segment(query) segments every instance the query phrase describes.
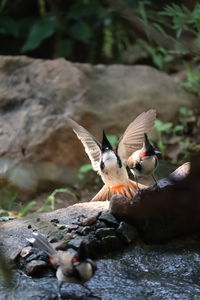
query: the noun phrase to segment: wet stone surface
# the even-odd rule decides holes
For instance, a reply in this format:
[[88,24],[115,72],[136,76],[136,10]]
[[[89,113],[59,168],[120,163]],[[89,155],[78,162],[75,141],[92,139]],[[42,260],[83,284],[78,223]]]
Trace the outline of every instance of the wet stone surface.
[[[185,300],[193,299],[196,300],[200,299],[200,241],[196,240],[187,239],[183,240],[178,240],[162,245],[151,245],[137,243],[135,246],[130,245],[123,253],[107,255],[105,258],[97,260],[98,269],[95,275],[87,284],[93,294],[89,296],[89,292],[83,287],[77,284],[64,284],[61,290],[62,299],[69,299],[74,300],[78,299],[93,300],[97,299],[108,300],[119,300],[123,299],[128,300],[170,300],[174,299]],[[0,284],[0,300],[12,299],[14,294],[14,299],[20,300],[22,299],[31,300],[58,300],[56,279],[53,272],[47,276],[43,277],[32,277],[25,275],[22,271],[14,270],[13,287],[9,289]]]
[[[79,210],[79,206],[58,211],[48,214],[41,214],[40,220],[22,218],[3,225],[0,232],[1,245],[9,257],[15,260],[16,268],[13,272],[12,286],[9,288],[0,282],[0,300],[14,299],[19,300],[58,300],[57,280],[55,276],[55,270],[50,264],[48,256],[42,251],[33,247],[26,241],[26,237],[30,236],[33,230],[43,233],[53,242],[53,247],[67,249],[72,248],[77,249],[83,240],[89,256],[96,258],[98,270],[93,278],[86,284],[90,289],[91,293],[81,285],[65,283],[61,290],[62,299],[73,300],[79,299],[92,300],[98,299],[107,300],[145,300],[170,300],[174,299],[185,300],[200,300],[200,238],[197,234],[191,238],[175,240],[164,244],[149,245],[137,239],[137,232],[134,227],[124,222],[120,222],[107,212],[107,203],[100,204],[95,219],[91,222],[92,212],[88,208],[95,204],[85,204],[86,210]],[[57,219],[58,221],[50,223],[50,219]],[[31,228],[28,228],[27,224],[31,224]]]

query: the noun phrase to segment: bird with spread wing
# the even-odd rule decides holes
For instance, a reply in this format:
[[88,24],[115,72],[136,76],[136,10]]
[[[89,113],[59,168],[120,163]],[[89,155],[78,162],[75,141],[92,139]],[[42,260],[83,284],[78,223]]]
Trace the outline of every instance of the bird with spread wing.
[[[68,119],[68,123],[82,143],[88,156],[89,156],[93,169],[99,173],[105,185],[102,188],[91,201],[101,201],[110,200],[114,194],[120,194],[130,199],[137,193],[137,186],[135,182],[129,179],[128,173],[126,168],[128,159],[133,153],[142,147],[144,139],[144,133],[148,134],[151,130],[154,124],[156,118],[156,114],[155,110],[151,109],[146,112],[141,113],[133,122],[129,124],[123,135],[120,139],[116,148],[114,150],[107,138],[103,130],[103,138],[101,143],[96,140],[86,129],[71,119]],[[139,188],[146,188],[146,186],[139,184]]]

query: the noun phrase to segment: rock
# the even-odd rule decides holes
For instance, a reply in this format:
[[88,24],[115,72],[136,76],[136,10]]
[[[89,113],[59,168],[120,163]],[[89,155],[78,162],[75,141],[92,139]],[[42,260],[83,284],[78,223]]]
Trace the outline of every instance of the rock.
[[65,250],[67,246],[67,241],[65,240],[61,240],[61,241],[53,243],[52,244],[53,248],[57,250]]
[[99,221],[99,220],[95,223],[95,227],[98,228],[107,228],[107,226],[103,221]]
[[72,231],[78,229],[79,226],[78,225],[70,224],[68,227],[67,225],[68,231]]
[[77,250],[80,246],[83,241],[83,238],[80,237],[76,237],[71,239],[67,242],[67,247],[70,248]]
[[82,221],[82,225],[85,226],[90,226],[96,222],[99,215],[99,213],[98,213],[94,215],[89,217],[90,218],[86,218],[86,219]]
[[[199,299],[200,295],[200,282],[199,278],[200,260],[200,239],[199,235],[193,235],[186,239],[175,239],[167,243],[158,244],[146,244],[140,240],[117,254],[111,251],[119,250],[124,244],[115,234],[99,239],[95,236],[95,231],[91,231],[86,239],[84,236],[84,242],[89,253],[98,258],[97,263],[98,269],[95,275],[87,284],[92,293],[80,285],[69,283],[64,284],[61,289],[62,298],[75,300],[79,299],[88,300],[94,299],[98,297],[102,299],[129,300],[148,299],[146,300]],[[27,224],[31,224],[33,228],[47,236],[49,230],[52,230],[51,226],[60,234],[59,228],[52,225],[49,221],[53,218],[57,218],[61,224],[72,224],[73,220],[78,218],[78,216],[84,214],[86,218],[96,212],[107,212],[108,206],[107,202],[92,202],[78,204],[67,208],[48,213],[44,213],[38,214],[40,221],[36,222],[36,216],[32,215],[1,223],[0,237],[1,245],[1,249],[6,253],[9,259],[9,249],[17,249],[27,247],[26,236],[30,236],[30,231],[27,227]],[[46,270],[45,261],[48,265],[48,257],[44,252],[33,247],[30,255],[24,258],[18,257],[22,262],[22,270],[27,262],[31,272],[35,265],[42,261],[41,268],[34,275],[39,275],[39,278],[35,277],[25,276],[24,272],[18,269],[13,270],[13,276],[14,296],[16,300],[27,299],[48,300],[57,299],[57,280],[54,273],[49,274],[50,270]],[[0,283],[0,295],[1,300],[13,298],[13,288],[9,288],[4,284]],[[159,229],[163,235],[162,223],[154,227],[154,232],[158,233]],[[192,183],[195,179],[191,178],[191,185],[192,191],[195,190]],[[145,214],[148,212],[153,202],[150,202]],[[149,230],[144,217],[143,225]],[[96,229],[96,223],[89,228]],[[136,216],[138,215],[142,212],[137,209]],[[186,218],[186,226],[191,225]],[[183,194],[186,194],[185,190],[182,185]],[[196,163],[198,173],[200,169]],[[194,211],[189,210],[188,214]],[[40,271],[45,271],[42,275]],[[117,231],[114,226],[113,230]],[[199,196],[197,200],[199,204]],[[36,263],[32,262],[34,259]]]
[[[80,299],[85,300],[96,300],[95,296],[105,300],[109,299],[122,300],[169,300],[174,299],[179,300],[200,299],[200,281],[199,277],[200,263],[200,255],[199,251],[200,245],[200,240],[195,240],[191,239],[175,240],[164,244],[150,245],[139,243],[138,245],[130,246],[122,252],[116,254],[112,253],[97,261],[98,270],[95,275],[87,284],[92,293],[92,295],[83,287],[77,284],[63,284],[61,291],[62,298],[67,299],[76,300]],[[40,300],[49,300],[58,299],[57,292],[57,280],[54,275],[49,277],[32,278],[17,270],[13,270],[13,283],[15,287],[14,294],[15,300],[20,300],[22,299],[31,300],[35,299]],[[13,295],[13,290],[0,283],[0,294],[2,300],[12,299]]]
[[33,260],[27,264],[26,267],[26,271],[27,275],[29,275],[33,276],[38,274],[38,275],[47,267],[47,263],[45,261],[39,260]]
[[86,235],[87,234],[92,230],[90,226],[85,226],[83,227],[82,227],[77,230],[76,229],[76,233],[78,233],[80,235]]
[[119,195],[113,196],[110,202],[110,209],[111,213],[121,220],[131,224],[136,227],[140,236],[147,242],[159,242],[176,237],[184,236],[196,232],[200,232],[200,224],[199,220],[200,210],[200,200],[199,202],[200,187],[199,183],[200,177],[200,161],[198,155],[192,160],[190,173],[181,180],[179,172],[181,170],[178,168],[178,172],[173,172],[173,185],[169,184],[165,187],[158,190],[156,189],[147,189],[142,191],[141,195],[132,201],[129,200]]
[[18,257],[19,256],[21,251],[19,247],[19,246],[15,248],[14,247],[7,249],[6,255],[8,258],[9,262],[13,263],[14,262],[15,262]]
[[108,253],[113,251],[118,250],[121,248],[122,248],[122,244],[118,237],[115,235],[108,235],[110,236],[106,236],[102,238],[101,249],[102,252],[104,253]]
[[73,238],[73,234],[71,233],[67,233],[64,237],[65,240],[69,240]]
[[145,66],[131,66],[115,65],[109,66],[99,65],[95,66],[87,64],[74,64],[63,59],[49,60],[34,59],[23,56],[14,57],[0,56],[0,63],[0,150],[0,179],[8,181],[24,191],[35,193],[40,190],[51,188],[69,183],[74,183],[77,179],[77,173],[75,169],[86,161],[83,147],[67,124],[66,118],[71,117],[84,126],[97,137],[101,139],[102,131],[98,124],[103,124],[104,129],[113,134],[121,133],[134,118],[143,111],[152,107],[157,109],[159,118],[165,121],[171,121],[175,119],[180,106],[184,106],[193,109],[197,104],[194,96],[186,93],[175,83],[171,77],[151,67]]
[[21,258],[22,257],[25,257],[29,255],[31,252],[32,251],[32,247],[30,246],[26,246],[28,247],[24,247],[20,253]]
[[118,227],[119,223],[118,221],[112,214],[108,212],[104,212],[104,214],[103,212],[99,218],[99,220],[103,221],[104,222],[109,225],[113,226],[114,227]]
[[136,240],[136,239],[138,235],[138,233],[136,229],[132,226],[124,222],[120,222],[120,224],[116,231],[116,234],[126,243],[130,243],[135,240]]
[[96,235],[99,239],[100,238],[106,237],[110,235],[115,235],[116,230],[113,228],[100,228],[96,230]]

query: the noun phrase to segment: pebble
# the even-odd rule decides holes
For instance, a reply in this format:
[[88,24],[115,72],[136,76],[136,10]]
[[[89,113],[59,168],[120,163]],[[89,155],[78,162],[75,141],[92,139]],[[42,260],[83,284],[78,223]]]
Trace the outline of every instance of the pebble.
[[58,224],[59,222],[59,220],[57,219],[53,219],[49,221],[52,223],[54,223]]
[[138,235],[137,230],[136,231],[135,227],[131,226],[131,225],[124,222],[120,222],[120,224],[116,231],[117,235],[126,243],[130,243],[136,239]]
[[65,250],[67,246],[67,241],[65,240],[60,240],[60,241],[53,243],[52,244],[53,248],[57,250]]
[[67,233],[64,237],[65,240],[69,240],[73,238],[75,236],[71,233]]
[[70,224],[72,225],[68,225],[67,227],[69,231],[75,230],[78,229],[79,226],[74,224]]
[[85,226],[90,226],[94,224],[96,222],[99,215],[99,213],[96,213],[96,214],[89,217],[82,221],[82,225]]
[[104,212],[106,213],[103,213],[100,215],[99,220],[100,220],[111,226],[116,227],[120,226],[119,225],[119,223],[117,219],[111,214],[108,212]]
[[90,226],[83,226],[85,227],[81,227],[76,230],[76,233],[82,235],[86,235],[87,234],[92,230]]
[[96,228],[107,228],[107,225],[103,222],[98,220],[95,225]]
[[22,257],[26,257],[31,253],[32,249],[32,247],[30,246],[26,246],[28,247],[24,247],[20,253],[21,258]]
[[113,228],[100,228],[98,229],[97,229],[95,233],[97,237],[101,238],[106,237],[111,235],[115,235],[115,231],[117,231]]
[[38,274],[47,267],[47,263],[45,261],[39,260],[33,260],[27,264],[26,267],[26,271],[27,275],[36,275],[38,272]]
[[67,244],[68,248],[70,247],[76,250],[80,247],[81,244],[84,239],[79,237],[75,238],[74,238],[70,240],[69,240]]
[[118,237],[115,235],[110,236],[112,235],[102,238],[102,242],[101,247],[103,252],[107,253],[111,251],[120,249],[122,246],[122,244]]

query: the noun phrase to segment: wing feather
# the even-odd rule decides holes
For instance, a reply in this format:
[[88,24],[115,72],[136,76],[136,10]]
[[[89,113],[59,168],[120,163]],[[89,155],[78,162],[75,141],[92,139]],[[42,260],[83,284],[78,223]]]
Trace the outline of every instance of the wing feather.
[[154,124],[154,122],[156,118],[156,112],[154,109],[150,109],[149,111],[141,113],[126,129],[124,134],[121,138],[119,142],[117,151],[122,161],[126,163],[129,156],[142,147],[144,138],[144,133],[148,134],[151,130]]
[[77,123],[73,120],[72,119],[68,119],[68,123],[82,143],[85,149],[85,151],[89,157],[90,160],[93,168],[95,171],[99,171],[100,167],[101,150],[100,149],[101,145],[86,129]]

